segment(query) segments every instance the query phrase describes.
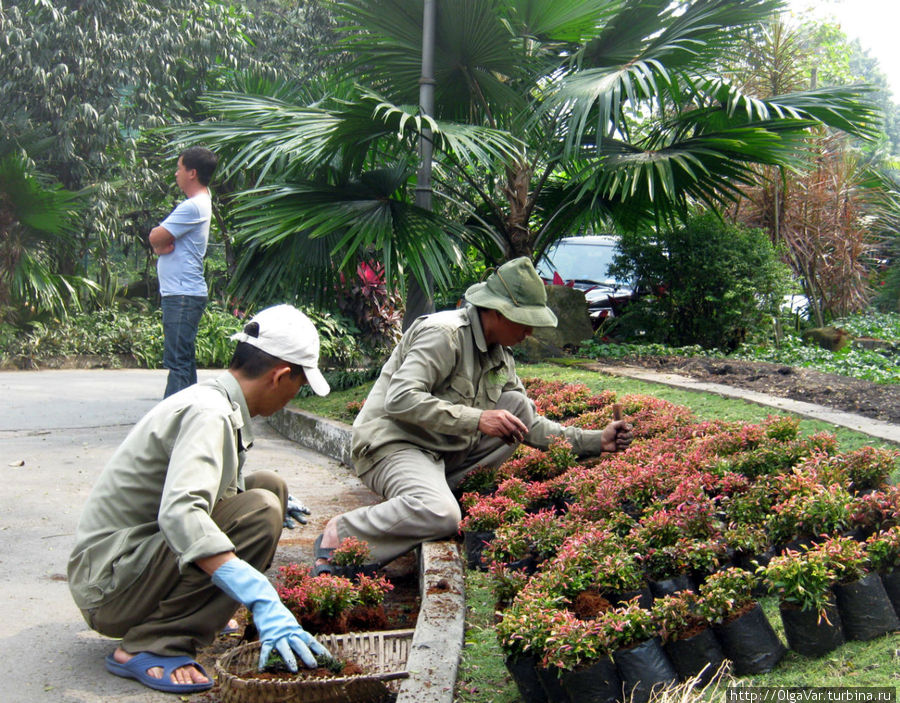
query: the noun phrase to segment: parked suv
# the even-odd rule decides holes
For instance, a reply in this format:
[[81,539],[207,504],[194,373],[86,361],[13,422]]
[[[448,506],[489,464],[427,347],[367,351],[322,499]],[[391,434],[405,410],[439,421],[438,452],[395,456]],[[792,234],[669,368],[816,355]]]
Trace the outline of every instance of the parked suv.
[[606,317],[614,316],[635,296],[632,282],[615,279],[609,272],[620,239],[613,235],[566,236],[551,247],[537,264],[537,271],[545,282],[553,284],[555,272],[566,285],[573,281],[574,287],[584,291],[592,321],[595,327]]

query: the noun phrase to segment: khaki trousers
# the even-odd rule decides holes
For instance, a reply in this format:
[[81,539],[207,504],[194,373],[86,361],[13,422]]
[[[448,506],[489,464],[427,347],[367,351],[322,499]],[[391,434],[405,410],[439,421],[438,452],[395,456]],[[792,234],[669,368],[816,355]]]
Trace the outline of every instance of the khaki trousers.
[[[497,467],[510,457],[517,445],[508,445],[500,438],[483,436],[471,450],[440,455],[416,448],[406,448],[386,456],[360,477],[367,487],[386,499],[381,503],[347,512],[338,518],[337,527],[340,540],[352,536],[368,542],[374,562],[384,564],[414,548],[424,541],[444,538],[456,532],[461,516],[459,504],[452,491],[469,472],[478,466]],[[511,411],[530,428],[535,420],[532,407],[523,394],[510,392],[501,395],[495,408]]]
[[[210,576],[192,563],[180,574],[174,553],[164,543],[154,556],[144,574],[133,584],[99,607],[82,613],[91,628],[107,636],[122,638],[121,647],[132,654],[146,651],[165,656],[187,655],[193,657],[198,649],[210,644],[236,611],[238,604],[211,582]],[[264,572],[271,563],[282,531],[288,492],[286,482],[273,472],[259,471],[245,477],[245,491],[217,503],[212,512],[212,518],[234,544],[237,556]]]

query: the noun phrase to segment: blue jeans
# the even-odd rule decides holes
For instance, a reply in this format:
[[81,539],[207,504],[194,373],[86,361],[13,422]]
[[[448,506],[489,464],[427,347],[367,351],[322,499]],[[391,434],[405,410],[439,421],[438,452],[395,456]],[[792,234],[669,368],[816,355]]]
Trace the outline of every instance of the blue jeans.
[[206,296],[193,296],[176,295],[162,297],[162,314],[164,338],[163,366],[169,369],[165,398],[197,382],[195,351],[195,342],[201,317],[205,308],[207,300]]

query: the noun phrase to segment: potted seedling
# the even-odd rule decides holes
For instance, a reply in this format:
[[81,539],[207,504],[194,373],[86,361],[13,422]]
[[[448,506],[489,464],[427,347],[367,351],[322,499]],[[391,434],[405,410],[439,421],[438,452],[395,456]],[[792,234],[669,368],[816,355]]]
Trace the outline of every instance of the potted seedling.
[[767,528],[772,542],[781,547],[780,551],[808,546],[819,539],[821,535],[832,535],[840,532],[847,528],[850,522],[850,506],[852,502],[852,496],[836,483],[829,486],[813,484],[806,491],[792,495],[773,506],[772,512],[767,522]]
[[869,563],[865,545],[849,537],[833,537],[820,544],[815,551],[819,552],[836,575],[834,591],[838,608],[846,637],[851,640],[868,640],[900,628],[900,623],[878,573],[869,570]]
[[613,652],[613,658],[622,680],[625,699],[637,703],[646,703],[654,694],[678,681],[678,674],[663,649],[656,624],[650,611],[632,601],[627,605],[601,614],[598,619]]
[[548,639],[545,657],[548,663],[562,671],[560,683],[570,703],[613,703],[619,699],[622,691],[622,683],[612,657],[607,629],[602,622],[595,620],[583,620],[568,611],[562,611],[563,617],[556,622]]
[[730,567],[711,575],[700,588],[699,613],[714,624],[714,631],[719,639],[725,656],[734,662],[734,671],[738,675],[766,672],[774,668],[784,655],[786,651],[754,597],[756,578],[751,572],[735,567]]
[[772,559],[767,566],[759,569],[770,592],[778,597],[780,613],[789,647],[793,650],[806,656],[819,657],[829,652],[844,643],[843,630],[831,587],[836,578],[835,572],[821,551],[788,551]]
[[377,565],[371,563],[372,558],[368,543],[352,536],[343,539],[333,553],[331,559],[333,575],[356,580],[360,575],[372,576],[377,570]]
[[470,494],[465,494],[462,501],[466,506],[466,514],[459,524],[459,529],[463,532],[468,568],[486,570],[487,564],[482,558],[482,553],[486,545],[492,541],[496,531],[501,525],[508,524],[523,517],[525,513],[523,506],[510,498],[496,495],[478,496],[470,501]]
[[703,617],[699,608],[699,595],[692,591],[687,590],[658,598],[654,601],[651,612],[659,630],[664,648],[679,675],[684,679],[696,677],[700,686],[705,686],[715,675],[724,660],[724,654],[708,620]]
[[871,568],[880,574],[882,582],[896,612],[900,615],[900,526],[896,526],[871,535],[866,542],[866,550]]
[[[551,685],[555,682],[552,674],[541,666],[547,643],[556,621],[564,617],[561,612],[562,597],[537,588],[529,588],[519,593],[510,607],[504,611],[496,627],[497,637],[505,657],[504,662],[525,703],[548,703],[548,697],[542,680]],[[563,695],[553,700],[565,700]]]

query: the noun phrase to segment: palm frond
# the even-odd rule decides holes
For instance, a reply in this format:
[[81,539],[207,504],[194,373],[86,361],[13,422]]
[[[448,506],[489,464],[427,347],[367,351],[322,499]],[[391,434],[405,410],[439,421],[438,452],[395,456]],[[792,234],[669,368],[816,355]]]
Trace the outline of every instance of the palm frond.
[[624,211],[634,217],[670,220],[686,213],[691,202],[702,203],[714,209],[723,201],[734,200],[740,196],[740,185],[753,183],[758,176],[752,168],[754,164],[764,163],[797,166],[801,163],[805,152],[801,133],[796,132],[796,122],[785,122],[783,131],[778,131],[776,122],[766,127],[742,127],[716,133],[700,134],[663,145],[658,136],[649,138],[643,149],[628,143],[610,140],[603,141],[602,154],[595,163],[587,165],[574,179],[580,186],[578,198],[589,198],[593,204],[604,204],[610,213],[618,219]]
[[869,87],[860,85],[827,87],[761,99],[745,94],[736,87],[718,78],[714,78],[687,83],[688,88],[680,99],[684,103],[694,103],[723,111],[723,119],[743,118],[746,123],[762,122],[773,119],[810,120],[864,139],[874,139],[878,133],[880,113],[876,105],[866,97],[874,91]]
[[[435,93],[435,114],[443,119],[458,120],[502,107],[517,111],[527,106],[527,99],[513,86],[514,78],[525,73],[527,59],[516,42],[502,5],[481,0],[441,0],[437,9],[434,61]],[[421,74],[423,5],[402,0],[348,0],[337,4],[338,12],[356,28],[346,34],[344,49],[356,59],[354,63],[360,78],[397,103],[413,103],[418,101],[418,82]]]
[[607,23],[609,19],[621,11],[625,0],[555,0],[551,2],[535,2],[531,0],[509,0],[510,16],[515,24],[514,32],[516,36],[532,37],[541,42],[563,42],[574,45],[578,45],[596,35],[597,29]]
[[596,41],[589,43],[578,56],[573,69],[554,85],[545,102],[544,111],[568,117],[567,149],[571,151],[584,137],[590,125],[597,140],[613,135],[620,127],[620,114],[627,103],[640,110],[641,103],[660,102],[668,96],[676,98],[680,83],[694,71],[705,69],[709,56],[720,52],[723,44],[734,41],[733,30],[757,22],[780,3],[763,0],[736,3],[729,0],[713,0],[679,5],[660,0],[631,0],[609,23]]
[[[265,273],[269,284],[281,280],[288,271],[306,271],[299,276],[307,283],[321,284],[329,267],[335,272],[354,268],[357,256],[373,255],[384,265],[386,278],[390,285],[402,288],[407,272],[425,281],[426,270],[430,270],[441,287],[449,284],[452,266],[461,260],[458,244],[463,233],[461,227],[411,204],[401,197],[412,173],[405,163],[394,167],[365,172],[359,179],[335,185],[307,182],[266,186],[241,194],[237,211],[241,232],[238,242],[249,247],[247,255],[274,265],[275,270]],[[255,284],[242,292],[255,296],[262,288]],[[314,245],[309,251],[298,242],[307,242]],[[243,264],[241,271],[248,270],[249,264]]]

